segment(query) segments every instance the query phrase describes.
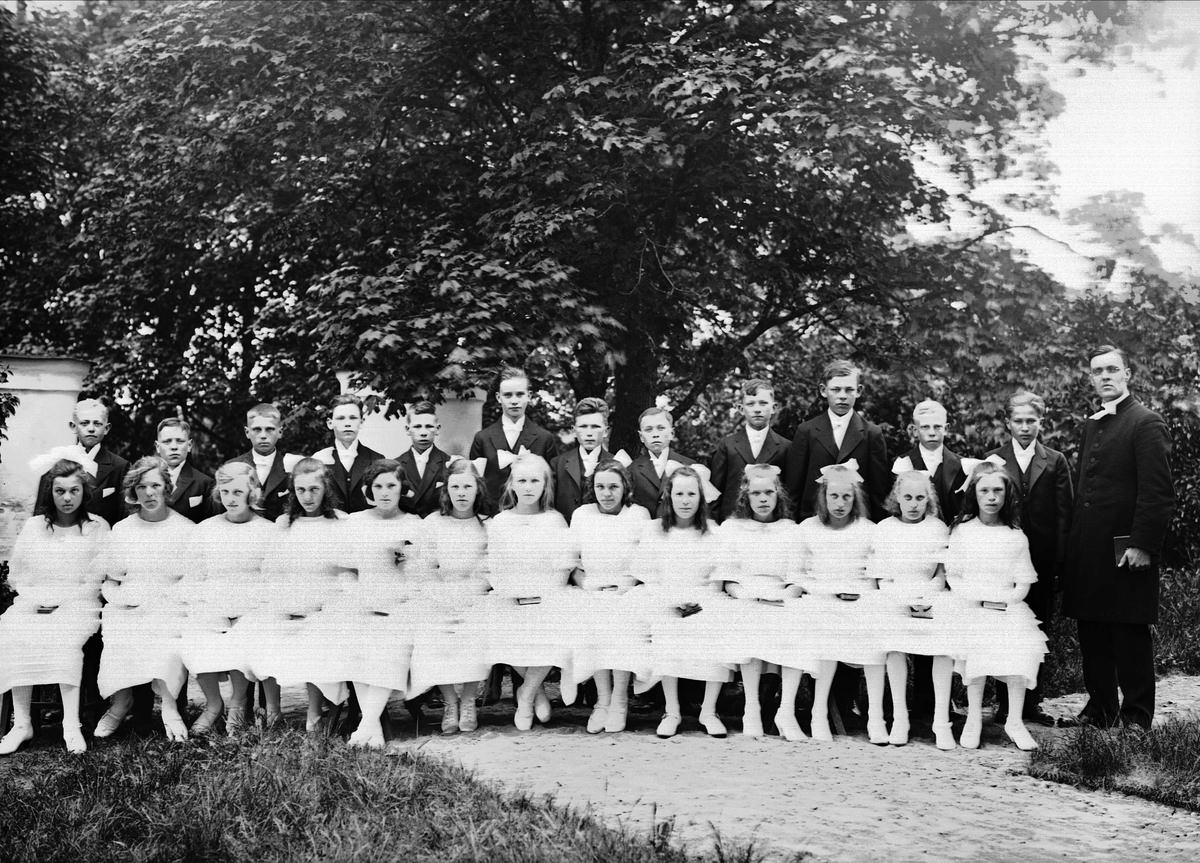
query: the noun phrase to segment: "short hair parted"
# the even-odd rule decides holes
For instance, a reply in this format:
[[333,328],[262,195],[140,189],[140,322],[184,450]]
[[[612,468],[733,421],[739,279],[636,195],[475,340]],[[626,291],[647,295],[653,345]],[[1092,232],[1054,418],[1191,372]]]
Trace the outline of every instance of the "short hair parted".
[[1000,522],[1013,529],[1020,529],[1021,521],[1021,495],[1020,488],[1004,467],[985,461],[975,467],[970,475],[964,495],[962,508],[953,525],[952,530],[962,523],[979,517],[979,509],[976,494],[976,487],[983,477],[991,475],[998,475],[1002,478],[1005,489],[1005,500],[999,515]]
[[1038,395],[1031,392],[1021,391],[1012,395],[1009,399],[1007,409],[1010,417],[1015,409],[1021,407],[1029,407],[1033,409],[1040,419],[1045,416],[1046,408],[1044,400]]
[[[852,522],[861,518],[869,518],[869,511],[862,481],[850,480],[854,495],[854,504],[848,521]],[[826,495],[827,483],[821,483],[816,500],[816,514],[822,524],[828,525],[831,521]],[[833,469],[826,474],[824,478],[842,478],[838,475],[851,472],[844,464],[833,465]]]
[[940,414],[943,418],[948,418],[948,413],[945,407],[938,401],[931,399],[926,399],[916,404],[911,415],[914,422],[918,422],[920,417],[929,414]]
[[174,486],[166,461],[157,456],[144,456],[131,465],[122,482],[122,491],[125,502],[131,512],[136,512],[139,507],[136,498],[135,488],[146,475],[154,471],[159,471],[164,481],[165,493],[168,498],[174,493]]
[[826,385],[832,378],[855,375],[861,385],[864,375],[862,369],[849,360],[845,359],[836,359],[827,363],[822,370],[821,383]]
[[56,511],[53,496],[53,483],[55,479],[78,476],[81,482],[83,491],[81,503],[75,515],[74,524],[82,524],[91,518],[90,507],[94,494],[94,484],[92,478],[80,463],[68,459],[60,459],[47,471],[39,485],[33,514],[45,516],[48,530],[52,528]]
[[214,475],[214,486],[211,493],[211,499],[216,503],[221,503],[220,496],[220,487],[243,477],[247,479],[248,489],[248,504],[252,510],[257,511],[261,510],[262,490],[255,467],[245,462],[236,460],[225,463],[218,468]]
[[613,458],[606,458],[598,462],[592,475],[588,478],[582,501],[584,504],[596,503],[594,484],[596,476],[602,472],[610,472],[618,474],[623,486],[622,509],[628,508],[632,503],[633,491],[627,468],[619,461]]
[[411,421],[412,418],[418,415],[434,415],[436,418],[436,409],[433,403],[428,400],[418,400],[407,407],[405,412],[406,422]]
[[178,428],[182,430],[190,440],[192,435],[190,423],[177,417],[169,417],[162,420],[157,424],[156,437],[166,428]]
[[373,505],[374,501],[371,491],[371,487],[375,479],[384,474],[393,474],[400,483],[402,497],[409,488],[409,484],[404,476],[403,468],[398,461],[391,459],[378,459],[371,463],[363,474],[361,485],[364,498]]
[[541,471],[544,483],[544,487],[539,503],[539,512],[544,512],[552,507],[554,498],[554,486],[553,477],[548,462],[541,456],[534,454],[527,453],[516,456],[511,465],[509,474],[505,481],[499,504],[501,510],[507,510],[516,506],[516,496],[513,490],[513,477],[516,473],[518,468],[531,467]]
[[772,465],[752,464],[745,466],[738,490],[733,513],[733,518],[753,519],[754,515],[748,497],[750,481],[756,478],[770,478],[774,480],[777,502],[772,514],[774,522],[791,518],[792,506],[790,496],[783,484],[780,471]]
[[352,393],[344,393],[335,397],[330,404],[330,416],[335,411],[337,407],[348,405],[353,405],[358,409],[360,417],[364,417],[364,402],[362,398]]
[[492,506],[481,476],[470,459],[458,458],[448,465],[446,469],[446,481],[441,487],[439,494],[439,511],[442,516],[452,516],[453,506],[449,494],[450,477],[462,475],[468,475],[472,477],[475,483],[476,495],[473,505],[473,512],[476,517],[481,519],[492,514]]
[[941,517],[940,503],[931,475],[926,471],[910,470],[899,473],[896,477],[883,505],[885,510],[891,515],[900,518],[901,512],[897,496],[897,490],[903,481],[915,481],[924,485],[927,498],[925,516]]
[[73,408],[72,415],[72,420],[77,420],[79,412],[82,410],[101,409],[104,413],[104,419],[107,424],[109,416],[109,408],[103,401],[93,398],[86,398],[78,400]]
[[577,419],[582,416],[593,414],[601,414],[607,422],[609,414],[609,406],[603,399],[596,397],[587,397],[578,401],[573,410],[573,418]]
[[341,501],[328,466],[319,460],[312,458],[305,458],[297,462],[288,478],[288,490],[289,494],[286,513],[289,526],[306,513],[300,504],[295,489],[296,482],[299,476],[316,475],[322,476],[323,491],[320,514],[323,518],[336,518]]
[[707,511],[707,502],[704,496],[704,484],[699,475],[691,466],[684,465],[676,469],[663,481],[658,504],[657,513],[664,533],[677,526],[678,522],[671,500],[673,486],[679,479],[691,478],[695,479],[699,490],[700,504],[691,526],[703,534],[709,531]]
[[765,390],[769,392],[773,399],[775,393],[773,385],[769,381],[759,378],[753,378],[746,381],[742,384],[741,390],[743,398],[755,396],[761,390]]
[[665,408],[657,406],[652,406],[642,411],[638,417],[638,424],[639,430],[643,420],[647,417],[661,414],[666,416],[668,424],[673,427],[673,417],[670,411]]
[[250,408],[247,412],[246,421],[248,426],[256,416],[274,420],[277,424],[282,422],[282,415],[280,410],[275,404],[269,403],[259,403]]
[[498,391],[503,382],[510,380],[524,380],[528,386],[532,387],[532,382],[527,372],[522,368],[514,366],[506,366],[499,369],[496,385]]

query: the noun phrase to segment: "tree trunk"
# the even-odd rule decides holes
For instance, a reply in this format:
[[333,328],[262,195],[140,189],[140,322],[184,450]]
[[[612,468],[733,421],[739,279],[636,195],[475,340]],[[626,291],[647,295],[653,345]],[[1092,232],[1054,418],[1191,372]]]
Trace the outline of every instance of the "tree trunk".
[[657,358],[644,334],[635,328],[630,332],[625,344],[619,346],[624,349],[624,362],[616,367],[614,378],[614,399],[610,437],[610,447],[614,451],[624,448],[630,455],[636,457],[640,443],[637,433],[639,413],[655,403],[658,375]]

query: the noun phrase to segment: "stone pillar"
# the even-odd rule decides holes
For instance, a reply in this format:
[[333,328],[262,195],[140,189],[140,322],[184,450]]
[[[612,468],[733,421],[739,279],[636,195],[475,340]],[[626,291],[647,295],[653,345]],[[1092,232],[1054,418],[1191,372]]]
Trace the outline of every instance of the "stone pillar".
[[7,439],[0,442],[0,559],[7,559],[16,535],[34,508],[38,479],[29,469],[28,460],[56,446],[73,444],[75,439],[68,425],[84,379],[90,367],[89,363],[67,358],[0,355],[0,363],[10,367],[9,379],[0,388],[16,395],[21,400],[15,412],[8,420],[5,431]]
[[[484,392],[477,390],[472,398],[463,399],[446,392],[444,401],[437,406],[436,412],[441,428],[436,444],[444,452],[466,456],[475,433],[481,429]],[[405,428],[404,417],[384,418],[389,403],[380,400],[380,410],[365,416],[359,437],[364,444],[389,458],[394,458],[412,446]],[[343,394],[352,392],[362,398],[373,396],[380,397],[379,393],[369,388],[353,389],[350,384],[354,372],[343,370],[335,373]]]

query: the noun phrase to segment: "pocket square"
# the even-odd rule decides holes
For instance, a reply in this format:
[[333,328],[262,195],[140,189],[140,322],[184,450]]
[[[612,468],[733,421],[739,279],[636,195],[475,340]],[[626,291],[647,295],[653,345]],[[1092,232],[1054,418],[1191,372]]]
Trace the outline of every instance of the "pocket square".
[[190,508],[194,508],[200,506],[204,498],[203,496],[190,496],[188,499],[188,504]]
[[107,497],[114,493],[117,489],[110,487],[102,489],[101,493],[101,497]]

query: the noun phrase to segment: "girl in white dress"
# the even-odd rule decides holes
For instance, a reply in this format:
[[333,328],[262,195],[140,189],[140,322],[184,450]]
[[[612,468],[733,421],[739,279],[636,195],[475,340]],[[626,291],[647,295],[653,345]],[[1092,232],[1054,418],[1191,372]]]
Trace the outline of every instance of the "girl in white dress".
[[127,472],[122,486],[126,502],[137,511],[115,525],[97,557],[96,569],[106,577],[101,590],[107,603],[102,612],[103,647],[98,678],[100,695],[112,698],[112,704],[98,724],[93,736],[104,739],[116,731],[132,705],[132,687],[150,681],[154,692],[161,700],[161,716],[167,736],[172,741],[186,740],[188,732],[175,701],[187,677],[180,652],[184,610],[179,582],[194,566],[189,557],[194,524],[170,508],[168,502],[173,489],[166,462],[152,455],[138,460]]
[[0,755],[11,754],[33,736],[31,716],[32,686],[58,682],[63,706],[63,740],[70,753],[84,753],[86,745],[80,729],[79,710],[83,644],[99,629],[99,583],[92,566],[97,547],[109,530],[106,521],[89,513],[91,483],[88,471],[95,472],[96,464],[85,456],[74,454],[59,458],[60,450],[32,461],[31,467],[37,475],[47,474],[47,481],[40,486],[33,516],[25,522],[11,552],[9,582],[18,594],[0,620],[0,694],[12,690],[14,725],[0,741]]
[[421,519],[399,510],[404,491],[403,468],[396,460],[383,459],[375,461],[363,475],[362,490],[369,509],[350,515],[345,525],[345,553],[342,564],[358,573],[339,625],[345,629],[348,641],[353,641],[350,671],[361,710],[361,722],[348,741],[350,745],[376,749],[385,745],[381,717],[393,692],[407,692],[415,627],[427,614],[424,603],[420,601],[423,533]]
[[322,608],[337,608],[354,578],[342,565],[345,513],[337,508],[337,495],[325,464],[307,457],[296,464],[289,479],[290,498],[287,511],[276,520],[280,528],[264,554],[262,573],[263,608],[241,621],[257,635],[250,656],[251,674],[265,685],[267,726],[280,723],[280,686],[305,684],[308,698],[306,731],[317,730],[328,700],[338,704],[347,697],[347,640],[351,635],[337,628],[337,615],[321,615]]
[[489,672],[485,641],[486,625],[480,613],[481,598],[490,590],[486,574],[487,552],[486,522],[488,502],[480,474],[469,460],[458,457],[449,465],[441,492],[439,512],[429,514],[422,522],[425,534],[423,575],[426,579],[425,594],[430,606],[427,624],[416,628],[409,695],[413,698],[436,684],[441,692],[444,707],[441,727],[442,733],[472,732],[478,727],[476,699],[480,682]]
[[888,741],[891,745],[906,745],[910,729],[906,696],[909,653],[933,656],[934,721],[933,728],[938,749],[953,749],[955,745],[950,728],[949,710],[955,646],[947,609],[943,567],[949,530],[940,519],[938,499],[928,471],[900,472],[884,504],[891,517],[876,525],[873,545],[866,576],[877,580],[881,594],[888,600],[888,632],[887,678],[893,701],[893,722]]
[[637,583],[632,573],[637,544],[651,516],[645,508],[632,502],[632,486],[624,464],[614,459],[600,460],[588,482],[583,505],[573,513],[570,529],[579,553],[579,564],[573,575],[573,582],[584,590],[587,608],[574,663],[577,684],[590,675],[596,681],[597,699],[587,724],[587,733],[620,732],[626,728],[628,688],[632,674],[649,674],[649,632],[645,622],[636,614],[635,605],[627,600],[629,590]]
[[722,591],[720,577],[716,572],[720,547],[717,530],[708,523],[707,503],[716,496],[703,465],[675,466],[668,462],[660,506],[662,517],[646,525],[636,556],[634,575],[644,583],[633,596],[644,606],[650,622],[652,678],[638,682],[637,691],[643,691],[660,680],[666,708],[656,732],[661,739],[676,735],[681,721],[678,682],[680,677],[706,681],[699,721],[710,736],[724,738],[728,732],[715,710],[722,684],[732,680],[732,664],[721,661],[732,613],[719,611],[720,604],[734,602]]
[[[790,502],[780,480],[780,468],[773,465],[746,465],[732,517],[721,525],[720,536],[723,548],[720,572],[727,593],[738,600],[735,606],[738,621],[731,645],[741,673],[745,695],[743,735],[755,738],[764,736],[758,685],[764,670],[764,658],[777,654],[777,646],[787,631],[784,601],[795,592],[791,587],[797,527],[790,517]],[[790,741],[807,739],[795,718],[794,705],[803,672],[800,667],[783,666],[780,670],[782,678],[782,699],[775,721],[782,737]]]
[[805,594],[797,605],[801,613],[797,623],[797,632],[806,633],[820,666],[815,675],[812,736],[816,741],[832,740],[826,707],[838,662],[863,667],[868,689],[868,738],[874,744],[887,745],[888,735],[882,707],[885,682],[886,649],[879,621],[881,609],[876,582],[866,576],[866,565],[871,550],[875,525],[870,521],[857,463],[853,460],[823,468],[817,481],[821,486],[817,499],[817,515],[803,521],[798,528],[801,568],[798,580]]
[[488,578],[493,590],[489,597],[489,661],[511,665],[525,679],[516,692],[515,727],[529,731],[535,716],[544,723],[550,718],[550,705],[541,684],[555,665],[562,670],[562,691],[565,704],[574,701],[571,664],[580,606],[571,595],[578,591],[567,583],[576,559],[566,521],[552,506],[553,490],[550,468],[541,456],[526,454],[515,457],[500,500],[501,512],[487,523],[488,543]]
[[241,618],[259,606],[260,571],[265,550],[280,529],[256,513],[262,495],[255,467],[240,461],[226,463],[216,471],[213,498],[225,511],[203,521],[193,530],[189,572],[180,585],[187,604],[182,643],[183,664],[196,675],[205,700],[204,711],[191,728],[192,735],[210,732],[226,708],[220,690],[220,678],[227,673],[232,697],[226,715],[226,730],[232,735],[245,727],[244,705],[249,685],[246,675],[250,670],[248,644],[255,636],[239,625]]
[[968,690],[968,716],[958,743],[967,748],[978,748],[982,726],[982,700],[988,675],[1008,685],[1009,715],[1004,727],[1006,734],[1022,751],[1038,748],[1021,719],[1025,690],[1035,685],[1038,668],[1046,651],[1046,640],[1024,598],[1037,577],[1030,558],[1027,539],[1020,527],[1019,492],[1004,468],[986,461],[973,468],[967,483],[963,509],[951,531],[945,571],[953,595],[964,605],[959,622],[964,660],[956,666]]

